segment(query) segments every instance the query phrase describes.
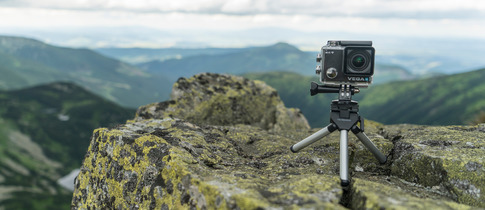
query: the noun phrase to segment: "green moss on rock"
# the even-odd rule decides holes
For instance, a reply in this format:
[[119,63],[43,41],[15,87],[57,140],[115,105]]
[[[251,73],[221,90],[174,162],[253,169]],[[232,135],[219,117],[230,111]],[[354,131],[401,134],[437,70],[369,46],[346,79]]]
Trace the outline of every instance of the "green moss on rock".
[[95,130],[80,173],[76,180],[72,204],[73,209],[277,209],[343,209],[347,208],[368,209],[469,209],[474,207],[484,207],[484,170],[485,133],[475,127],[458,126],[436,127],[409,125],[386,126],[375,122],[365,121],[365,132],[388,159],[387,164],[380,164],[354,135],[349,135],[350,173],[353,180],[349,191],[343,191],[340,186],[339,173],[339,133],[335,132],[297,153],[291,153],[288,148],[319,129],[308,130],[308,125],[299,111],[284,107],[274,90],[261,82],[227,75],[201,74],[188,79],[181,79],[175,84],[171,101],[148,105],[139,109],[135,119],[114,128],[102,128]]
[[475,126],[454,126],[438,127],[414,126],[402,127],[401,125],[399,134],[395,136],[396,142],[394,157],[394,161],[391,168],[391,174],[412,182],[428,187],[439,189],[461,203],[477,206],[485,207],[485,197],[482,192],[485,192],[485,169],[483,166],[485,163],[485,133],[480,131]]
[[352,199],[350,207],[352,209],[373,209],[377,210],[392,209],[464,209],[462,210],[471,209],[479,209],[465,205],[446,200],[438,200],[427,198],[420,198],[392,186],[360,179],[354,179],[351,195]]
[[146,119],[170,117],[184,119],[191,122],[199,124],[222,125],[229,125],[244,124],[256,126],[265,129],[271,129],[279,131],[287,129],[309,129],[309,125],[306,119],[299,110],[294,108],[290,109],[286,108],[278,95],[276,90],[261,81],[254,81],[241,77],[229,75],[223,75],[208,73],[202,73],[189,78],[180,78],[173,86],[171,97],[170,101],[151,104],[138,108],[136,119]]
[[76,187],[73,200],[73,207],[81,209],[94,208],[161,208],[165,206],[172,209],[195,207],[197,208],[222,209],[238,207],[244,209],[253,209],[284,205],[303,206],[319,206],[323,205],[338,206],[341,192],[335,175],[316,176],[317,166],[306,153],[288,157],[288,146],[294,141],[286,137],[272,134],[267,131],[248,126],[207,126],[201,127],[184,121],[167,118],[162,120],[147,120],[131,122],[114,129],[99,129],[94,132],[93,139],[79,176],[76,180]]
[[[347,207],[364,208],[390,208],[397,203],[404,208],[426,208],[430,207],[449,208],[469,208],[469,206],[457,204],[448,194],[440,195],[438,199],[426,199],[409,193],[412,189],[406,190],[406,186],[400,185],[403,189],[394,187],[395,178],[389,182],[384,176],[388,176],[395,163],[399,161],[397,156],[393,164],[379,165],[355,137],[351,136],[351,149],[354,153],[350,170],[353,175],[359,177],[354,179],[353,194],[344,193],[340,187],[338,173],[338,133],[336,132],[298,153],[290,153],[288,147],[317,130],[294,132],[273,132],[246,125],[227,126],[197,125],[178,119],[167,118],[129,122],[116,128],[96,130],[76,183],[73,201],[73,207],[77,209],[98,208],[167,208],[228,209],[239,208],[243,209],[274,208],[321,208],[342,209]],[[382,151],[391,153],[386,142],[386,126],[370,123],[366,131]],[[429,189],[414,185],[425,193],[441,193],[440,189]],[[478,170],[479,165],[469,165],[469,170]],[[465,204],[466,200],[454,199]],[[363,169],[356,171],[357,165]]]

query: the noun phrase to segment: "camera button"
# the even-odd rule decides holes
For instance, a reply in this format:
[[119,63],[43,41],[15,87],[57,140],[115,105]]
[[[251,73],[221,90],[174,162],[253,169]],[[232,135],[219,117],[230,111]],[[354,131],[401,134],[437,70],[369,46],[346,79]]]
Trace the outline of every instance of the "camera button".
[[332,68],[327,69],[326,74],[326,75],[328,78],[333,79],[337,77],[338,73],[336,68],[330,67]]
[[321,73],[321,67],[322,66],[318,65],[316,67],[316,73],[317,75]]

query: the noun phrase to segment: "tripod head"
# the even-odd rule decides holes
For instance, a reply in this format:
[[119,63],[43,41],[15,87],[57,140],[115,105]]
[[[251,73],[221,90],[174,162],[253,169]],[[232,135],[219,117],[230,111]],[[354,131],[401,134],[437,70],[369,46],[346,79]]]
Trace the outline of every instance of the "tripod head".
[[340,87],[336,87],[330,86],[320,85],[314,82],[311,82],[310,94],[313,96],[319,93],[339,93],[339,100],[351,100],[352,95],[353,95],[360,92],[360,89],[351,85],[340,85]]

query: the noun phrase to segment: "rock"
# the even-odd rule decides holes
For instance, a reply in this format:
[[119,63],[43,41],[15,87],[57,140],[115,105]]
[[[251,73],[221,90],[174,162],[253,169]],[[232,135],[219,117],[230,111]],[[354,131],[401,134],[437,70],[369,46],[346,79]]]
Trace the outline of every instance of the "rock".
[[299,109],[291,108],[286,108],[278,95],[277,91],[263,82],[255,80],[253,81],[242,77],[227,75],[223,75],[208,73],[202,73],[189,78],[180,78],[173,86],[171,100],[163,102],[146,105],[141,107],[137,110],[136,119],[161,119],[165,117],[169,117],[183,119],[198,124],[223,125],[230,125],[243,124],[256,126],[265,129],[271,129],[277,131],[301,129],[310,129],[309,125],[306,119],[302,114]]
[[[423,198],[415,197],[412,193],[406,192],[398,188],[391,183],[385,184],[378,183],[371,181],[355,178],[351,194],[352,200],[349,207],[353,209],[408,209],[412,208],[417,209],[472,209],[472,207],[454,202],[446,199]],[[391,195],[400,195],[398,196],[389,196]]]
[[[253,209],[259,207],[264,207],[289,205],[307,207],[325,206],[337,208],[341,192],[338,183],[338,177],[329,175],[320,175],[315,172],[318,166],[307,154],[297,155],[289,154],[288,146],[293,142],[290,138],[272,134],[267,131],[246,125],[232,126],[199,126],[180,120],[166,118],[162,120],[146,120],[130,123],[114,129],[99,129],[95,131],[90,148],[76,182],[73,202],[74,208],[144,208],[165,208],[195,207],[208,209],[219,208],[230,208]],[[300,171],[307,168],[308,172]]]
[[400,135],[392,134],[396,139],[394,156],[394,160],[391,169],[391,175],[399,177],[405,180],[419,184],[425,187],[434,187],[439,189],[449,197],[462,203],[476,206],[485,207],[485,169],[483,165],[485,161],[485,133],[479,131],[476,127],[465,126],[428,127],[422,126],[388,126],[393,130],[399,130]]
[[[483,166],[485,133],[474,127],[461,126],[435,127],[411,125],[398,125],[388,126],[365,120],[365,132],[383,154],[388,155],[388,163],[381,165],[354,135],[349,135],[349,156],[352,181],[348,189],[341,189],[339,177],[339,133],[335,132],[297,153],[291,153],[289,147],[319,129],[306,130],[305,126],[283,123],[278,120],[270,121],[261,111],[259,116],[244,116],[253,97],[257,103],[257,94],[266,94],[263,104],[272,104],[269,109],[277,110],[280,103],[276,94],[273,98],[271,89],[261,83],[224,75],[203,74],[186,80],[191,84],[189,89],[177,88],[188,92],[174,91],[172,101],[149,105],[139,109],[136,119],[114,128],[102,128],[95,130],[88,150],[75,185],[72,203],[73,209],[239,209],[344,209],[348,208],[357,209],[472,209],[485,206],[483,194],[484,185]],[[235,123],[221,115],[190,114],[190,110],[206,111],[211,107],[223,113],[229,112],[216,104],[225,104],[225,98],[234,97],[240,108],[230,109],[236,112],[232,117],[239,120]],[[256,95],[251,96],[248,86],[260,86]],[[224,94],[203,92],[212,89],[224,89]],[[182,86],[187,83],[182,79],[175,86]],[[230,92],[239,90],[242,94],[235,96]],[[292,116],[281,113],[284,118]]]

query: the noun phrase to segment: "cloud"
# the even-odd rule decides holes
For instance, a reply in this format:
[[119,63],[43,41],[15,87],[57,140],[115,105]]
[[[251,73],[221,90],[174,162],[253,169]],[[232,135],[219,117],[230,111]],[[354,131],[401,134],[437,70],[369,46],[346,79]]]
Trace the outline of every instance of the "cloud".
[[[324,39],[344,38],[349,39],[373,39],[377,36],[394,37],[397,41],[411,37],[430,37],[434,38],[449,37],[464,39],[473,38],[484,39],[485,1],[467,0],[456,1],[452,0],[346,0],[338,1],[326,0],[161,0],[0,0],[0,19],[10,21],[0,21],[0,30],[3,34],[32,35],[48,41],[78,46],[85,45],[93,46],[114,45],[128,46],[132,44],[164,46],[182,42],[201,43],[217,46],[229,46],[260,45],[273,40],[293,42],[303,46],[312,46]],[[155,31],[140,30],[126,31],[131,27],[138,27],[150,29]],[[62,38],[57,34],[64,34],[69,40]],[[50,34],[45,36],[51,38],[42,38],[41,33]],[[261,30],[244,32],[251,29],[265,29]],[[291,34],[289,30],[298,31]]]
[[153,0],[36,0],[4,0],[0,2],[0,6],[15,7],[25,7],[76,10],[95,10],[128,11],[136,13],[185,13],[208,14],[241,15],[305,15],[321,17],[353,17],[376,18],[407,18],[430,19],[453,19],[485,17],[485,2],[480,0],[463,0],[459,1],[453,0],[346,0],[342,1],[328,0],[230,0],[163,0],[161,1]]

